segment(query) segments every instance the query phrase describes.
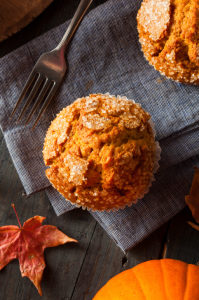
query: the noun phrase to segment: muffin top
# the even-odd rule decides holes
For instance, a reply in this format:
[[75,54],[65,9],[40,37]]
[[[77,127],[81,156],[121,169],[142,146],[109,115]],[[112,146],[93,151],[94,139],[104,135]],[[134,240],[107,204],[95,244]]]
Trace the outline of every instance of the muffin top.
[[146,59],[159,71],[163,74],[175,80],[187,83],[199,84],[199,4],[198,0],[144,0],[138,13],[137,18],[138,23],[139,39]]
[[106,210],[117,209],[125,206],[137,201],[137,199],[142,198],[151,182],[154,168],[154,159],[156,150],[153,131],[149,122],[150,115],[138,105],[124,97],[117,97],[106,94],[93,94],[84,98],[78,99],[73,103],[62,110],[52,122],[47,132],[44,144],[43,154],[45,164],[50,167],[46,171],[46,175],[55,188],[67,199],[79,206],[86,207],[93,210]]

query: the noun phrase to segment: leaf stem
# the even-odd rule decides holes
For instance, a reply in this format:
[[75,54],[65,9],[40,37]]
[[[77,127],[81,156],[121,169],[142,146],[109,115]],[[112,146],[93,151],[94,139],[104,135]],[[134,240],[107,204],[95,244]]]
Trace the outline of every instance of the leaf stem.
[[19,219],[16,209],[14,203],[11,204],[11,205],[15,213],[18,223],[20,227],[21,229],[22,227],[22,226]]

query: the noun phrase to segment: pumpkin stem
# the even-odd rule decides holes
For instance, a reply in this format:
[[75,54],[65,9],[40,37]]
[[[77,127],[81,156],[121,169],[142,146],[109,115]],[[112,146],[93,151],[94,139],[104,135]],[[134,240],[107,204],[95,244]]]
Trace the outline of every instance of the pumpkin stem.
[[11,205],[15,213],[18,223],[20,227],[21,229],[22,227],[22,226],[19,219],[16,209],[14,203],[11,204]]

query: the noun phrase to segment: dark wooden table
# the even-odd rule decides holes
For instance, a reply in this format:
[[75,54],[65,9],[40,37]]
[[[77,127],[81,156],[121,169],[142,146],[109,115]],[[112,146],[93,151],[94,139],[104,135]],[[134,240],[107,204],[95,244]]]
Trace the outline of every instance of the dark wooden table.
[[[55,225],[68,235],[77,239],[80,244],[68,244],[54,248],[47,249],[45,253],[46,261],[47,266],[45,270],[42,283],[43,295],[43,299],[50,300],[91,300],[94,295],[101,286],[111,277],[121,271],[134,266],[139,263],[148,260],[166,257],[183,260],[183,261],[196,264],[199,260],[199,233],[193,229],[187,224],[187,220],[192,220],[191,214],[187,208],[141,243],[126,254],[121,251],[92,217],[88,212],[77,209],[59,217],[56,216],[44,192],[38,193],[30,197],[26,196],[10,157],[2,135],[0,132],[0,226],[14,224],[16,224],[16,219],[10,204],[14,201],[20,218],[22,222],[35,215],[47,216],[46,223]],[[0,44],[0,56],[2,56],[51,28],[58,25],[71,17],[79,1],[77,0],[55,0],[53,4],[40,16],[22,31]],[[17,261],[15,260],[3,269],[0,273],[0,300],[19,300],[40,299],[40,297],[29,279],[21,277]],[[102,4],[106,0],[95,0],[95,4],[90,8]]]

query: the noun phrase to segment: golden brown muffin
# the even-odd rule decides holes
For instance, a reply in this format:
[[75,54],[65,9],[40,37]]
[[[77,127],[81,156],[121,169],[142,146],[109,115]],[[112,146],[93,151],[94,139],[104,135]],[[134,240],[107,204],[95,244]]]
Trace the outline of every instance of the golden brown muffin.
[[175,80],[186,83],[199,84],[199,0],[144,0],[138,13],[137,18],[139,35],[139,39],[146,59],[162,74]]
[[137,201],[137,199],[142,198],[150,185],[153,174],[155,161],[156,147],[153,131],[149,122],[150,115],[141,108],[140,105],[121,97],[110,96],[109,94],[94,94],[87,97],[78,99],[72,104],[63,109],[52,122],[48,130],[45,140],[43,152],[45,164],[51,167],[46,170],[46,174],[48,178],[53,185],[63,196],[74,204],[94,210],[103,210],[118,209]]

